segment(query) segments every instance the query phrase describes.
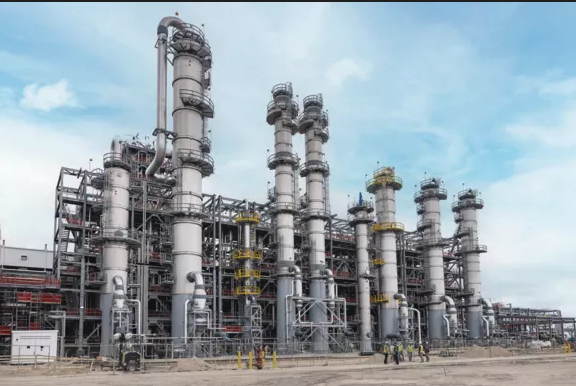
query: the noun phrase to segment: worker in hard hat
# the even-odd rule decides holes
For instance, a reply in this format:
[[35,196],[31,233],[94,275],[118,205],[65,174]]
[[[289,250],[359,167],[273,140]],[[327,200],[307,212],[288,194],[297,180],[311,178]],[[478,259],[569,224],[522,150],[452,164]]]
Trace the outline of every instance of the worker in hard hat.
[[382,353],[384,357],[384,364],[386,364],[388,363],[389,349],[389,345],[387,341],[383,343],[382,348]]
[[404,347],[402,342],[399,342],[398,347],[399,361],[402,362],[404,361]]
[[412,341],[409,341],[408,344],[407,350],[408,352],[409,362],[411,362],[413,361],[413,357],[414,345]]
[[421,341],[420,343],[419,341],[418,346],[418,354],[421,360],[421,363],[424,362],[424,347]]
[[429,342],[425,342],[424,347],[424,354],[426,358],[426,362],[429,362],[430,360],[430,355],[431,348]]
[[393,342],[392,350],[393,358],[396,365],[399,365],[399,356],[398,345],[396,341]]

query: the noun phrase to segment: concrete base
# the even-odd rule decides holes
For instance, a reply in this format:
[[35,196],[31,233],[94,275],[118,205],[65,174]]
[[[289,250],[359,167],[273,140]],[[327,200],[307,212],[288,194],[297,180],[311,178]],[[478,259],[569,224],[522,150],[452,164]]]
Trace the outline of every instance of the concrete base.
[[373,355],[373,353],[372,344],[370,339],[366,340],[361,340],[360,342],[360,346],[359,348],[361,355]]
[[[321,353],[329,351],[328,336],[327,327],[316,327],[316,330],[313,334],[313,345],[311,348],[311,352]],[[327,319],[327,315],[326,304],[322,303],[318,303],[310,309],[310,321],[316,323],[326,323]],[[310,297],[318,299],[326,298],[326,284],[324,280],[311,280],[309,289],[310,293]]]
[[431,340],[446,339],[446,323],[443,317],[445,310],[428,310],[428,339]]
[[100,297],[101,321],[101,328],[100,332],[101,336],[101,347],[100,354],[103,356],[109,357],[113,355],[113,335],[114,335],[111,317],[112,300],[113,294],[109,293],[110,294],[101,294]]
[[[174,340],[174,344],[183,344],[185,335],[185,304],[186,300],[190,300],[189,307],[191,307],[193,298],[192,294],[173,294],[172,297],[171,322],[171,336],[175,338]],[[192,337],[193,333],[190,328],[191,320],[189,320],[188,327],[188,337]]]
[[398,308],[385,308],[381,307],[379,310],[379,337],[381,341],[386,341],[387,337],[393,335],[394,337],[398,336],[399,332],[398,312]]
[[468,331],[468,339],[480,339],[483,337],[482,314],[482,310],[472,309],[473,310],[468,309],[466,315],[466,319],[467,323],[466,323]]

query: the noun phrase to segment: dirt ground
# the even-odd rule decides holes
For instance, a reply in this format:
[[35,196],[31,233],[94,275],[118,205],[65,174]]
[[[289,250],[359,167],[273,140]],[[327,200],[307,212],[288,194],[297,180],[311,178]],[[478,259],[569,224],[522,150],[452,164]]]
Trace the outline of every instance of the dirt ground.
[[189,386],[203,385],[218,386],[271,385],[280,386],[307,385],[332,386],[377,385],[430,386],[489,386],[493,385],[536,386],[545,385],[549,386],[568,385],[572,386],[576,384],[576,355],[532,355],[515,357],[463,359],[438,359],[429,363],[403,363],[399,366],[379,364],[375,360],[365,364],[341,366],[337,365],[281,369],[249,370],[216,370],[133,374],[118,372],[117,373],[94,371],[88,374],[40,376],[30,374],[24,375],[12,375],[0,377],[0,385],[59,386],[116,386]]

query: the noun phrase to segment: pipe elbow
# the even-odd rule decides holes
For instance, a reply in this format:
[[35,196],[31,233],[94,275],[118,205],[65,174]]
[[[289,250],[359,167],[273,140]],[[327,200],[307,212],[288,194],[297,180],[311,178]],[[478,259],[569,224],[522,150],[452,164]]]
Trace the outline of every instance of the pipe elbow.
[[333,283],[334,281],[334,276],[332,270],[328,269],[325,269],[324,272],[327,277],[329,283]]
[[393,295],[393,297],[394,299],[399,300],[401,301],[401,305],[404,304],[407,306],[407,299],[405,295],[400,293]]
[[163,18],[162,18],[157,28],[157,33],[158,35],[163,34],[168,34],[168,28],[171,27],[177,28],[183,30],[184,28],[184,23],[180,18],[172,16],[168,16]]
[[453,299],[451,297],[447,296],[442,296],[441,299],[443,301],[448,305],[450,311],[454,310],[455,312],[456,308],[455,303]]

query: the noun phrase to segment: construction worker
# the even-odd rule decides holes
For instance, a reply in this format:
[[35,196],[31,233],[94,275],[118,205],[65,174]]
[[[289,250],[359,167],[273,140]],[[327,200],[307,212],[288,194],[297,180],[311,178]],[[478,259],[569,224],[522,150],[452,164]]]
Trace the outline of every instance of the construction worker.
[[382,353],[384,357],[384,364],[387,364],[389,353],[389,347],[388,342],[384,342],[382,346]]
[[403,344],[401,341],[398,345],[399,360],[400,362],[404,362],[404,349]]
[[429,354],[431,350],[429,343],[430,342],[425,342],[424,347],[424,354],[426,358],[426,362],[429,362],[430,360],[430,356]]
[[392,351],[393,351],[393,355],[394,361],[396,365],[399,365],[399,354],[397,342],[394,341]]
[[418,346],[418,354],[421,360],[421,363],[424,362],[424,356],[423,358],[424,352],[424,348],[421,341],[420,343],[419,341]]
[[409,341],[408,344],[408,349],[407,347],[408,352],[409,362],[412,362],[413,358],[413,356],[414,346],[412,341]]

